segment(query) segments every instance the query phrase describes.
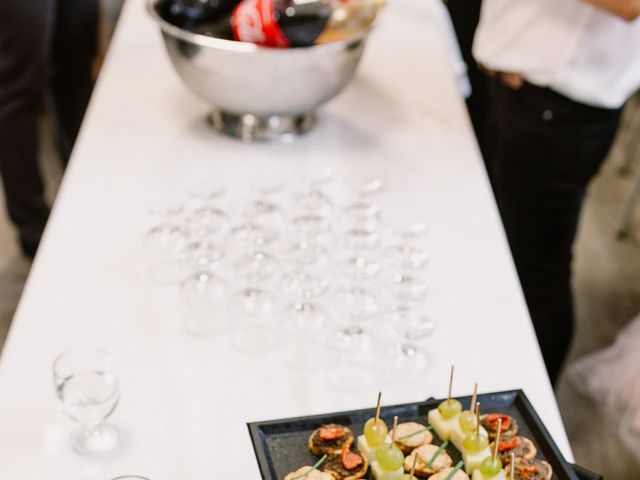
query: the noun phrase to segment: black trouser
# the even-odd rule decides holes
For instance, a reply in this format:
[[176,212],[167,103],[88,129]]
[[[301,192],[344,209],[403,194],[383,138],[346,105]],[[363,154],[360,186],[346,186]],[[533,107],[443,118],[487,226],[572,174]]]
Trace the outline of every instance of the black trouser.
[[495,79],[488,82],[490,106],[488,134],[486,140],[487,151],[493,174],[495,193],[514,259],[545,362],[552,382],[556,381],[570,344],[573,331],[573,307],[570,283],[571,276],[572,246],[576,233],[580,211],[589,181],[597,172],[609,150],[619,123],[620,111],[595,108],[574,102],[550,90],[526,84],[521,90],[511,90]]
[[470,97],[466,101],[470,117],[481,148],[483,150],[483,140],[486,118],[486,81],[483,74],[479,70],[472,55],[472,46],[475,33],[479,20],[482,0],[449,0],[445,3],[449,11],[461,51],[462,56],[467,66],[467,71],[472,90]]
[[18,228],[23,246],[38,242],[49,211],[43,197],[43,184],[38,165],[38,137],[37,120],[39,111],[44,101],[51,115],[61,156],[66,164],[92,90],[91,65],[96,49],[98,0],[0,0],[0,167],[9,215]]

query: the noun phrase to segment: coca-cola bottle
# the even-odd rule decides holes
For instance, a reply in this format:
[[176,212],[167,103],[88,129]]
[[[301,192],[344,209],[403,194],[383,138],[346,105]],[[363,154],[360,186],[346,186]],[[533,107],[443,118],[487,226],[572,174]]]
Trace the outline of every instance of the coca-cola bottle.
[[343,40],[353,36],[369,28],[374,22],[378,13],[386,4],[386,0],[332,0],[333,4],[333,12],[324,30],[315,43],[328,43],[334,41]]
[[312,45],[324,29],[332,12],[330,0],[244,0],[235,7],[231,13],[215,21],[199,26],[197,32],[216,37],[254,43],[266,46],[285,48],[290,47],[303,47]]
[[228,14],[241,0],[163,0],[157,3],[157,11],[162,18],[172,24],[188,30],[194,30],[200,25],[211,22]]

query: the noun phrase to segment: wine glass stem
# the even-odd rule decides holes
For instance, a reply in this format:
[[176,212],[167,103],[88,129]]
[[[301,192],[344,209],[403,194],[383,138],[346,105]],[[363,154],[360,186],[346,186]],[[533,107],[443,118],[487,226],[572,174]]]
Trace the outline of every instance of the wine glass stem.
[[102,434],[101,424],[97,424],[99,425],[89,426],[83,426],[82,431],[82,433],[86,439],[96,438]]

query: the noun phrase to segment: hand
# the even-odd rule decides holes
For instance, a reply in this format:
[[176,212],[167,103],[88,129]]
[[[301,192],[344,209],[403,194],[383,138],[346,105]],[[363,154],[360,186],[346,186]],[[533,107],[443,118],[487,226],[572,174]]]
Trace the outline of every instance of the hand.
[[629,22],[633,21],[640,16],[640,0],[582,0],[584,1],[609,12]]
[[514,90],[519,90],[524,85],[525,81],[524,77],[520,74],[515,73],[499,72],[499,77],[502,83],[508,87]]

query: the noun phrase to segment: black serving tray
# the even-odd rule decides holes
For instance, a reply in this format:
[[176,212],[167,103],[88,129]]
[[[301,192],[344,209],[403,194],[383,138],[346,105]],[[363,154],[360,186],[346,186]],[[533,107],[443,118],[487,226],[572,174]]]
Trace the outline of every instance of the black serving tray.
[[[308,438],[311,432],[323,424],[332,423],[342,424],[351,428],[356,438],[361,434],[364,423],[373,415],[373,408],[286,419],[249,423],[248,426],[263,480],[283,480],[285,475],[305,465],[312,465],[318,460],[308,449]],[[517,420],[520,434],[533,440],[538,450],[537,457],[547,461],[554,470],[553,480],[596,480],[602,478],[578,467],[574,470],[573,466],[566,462],[552,438],[522,390],[514,390],[480,395],[478,399],[484,412],[497,412],[509,414]],[[382,407],[381,416],[389,426],[394,416],[399,416],[399,422],[414,421],[426,423],[428,411],[437,407],[441,400],[429,399],[423,402]],[[451,444],[447,449],[455,464],[461,457],[460,452]],[[471,397],[458,397],[464,408],[468,408]],[[434,432],[434,444],[441,444],[440,440]],[[364,478],[371,479],[371,472]]]

